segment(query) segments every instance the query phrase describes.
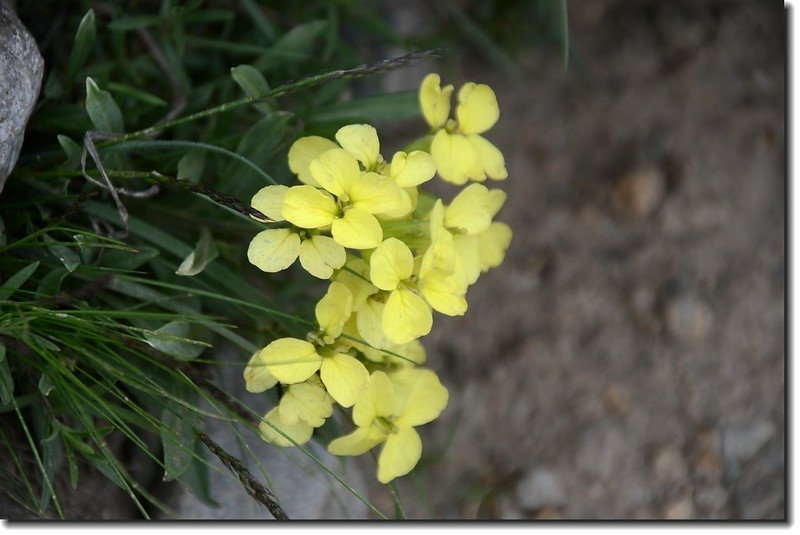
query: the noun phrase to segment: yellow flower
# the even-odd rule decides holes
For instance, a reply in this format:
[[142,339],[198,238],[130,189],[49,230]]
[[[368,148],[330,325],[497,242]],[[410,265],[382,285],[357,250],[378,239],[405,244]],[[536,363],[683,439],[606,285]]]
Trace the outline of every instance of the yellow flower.
[[379,292],[379,289],[372,284],[369,279],[369,266],[361,257],[349,256],[342,269],[338,270],[334,276],[333,280],[340,282],[346,286],[350,291],[353,297],[352,311],[356,312],[362,309],[369,297]]
[[310,440],[314,428],[310,425],[298,419],[294,424],[290,424],[282,419],[279,407],[276,406],[265,415],[258,428],[261,438],[266,441],[282,447],[291,447],[297,444],[302,445]]
[[[341,268],[346,259],[345,249],[330,237],[295,228],[282,228],[262,231],[255,236],[248,247],[248,260],[263,271],[270,273],[281,271],[292,265],[299,256],[302,267],[311,274],[322,279],[329,279],[335,269]],[[251,202],[252,206],[260,211],[273,221],[285,221],[282,213],[284,201],[289,189],[285,186],[268,186],[256,193]]]
[[441,89],[439,75],[433,73],[426,76],[421,85],[419,93],[420,106],[424,117],[435,133],[431,142],[430,151],[439,174],[445,181],[460,185],[470,180],[483,181],[487,178],[498,180],[508,178],[503,155],[493,144],[480,135],[489,130],[499,118],[499,108],[495,94],[489,86],[470,82],[463,85],[458,93],[458,103],[456,107],[456,120],[448,119],[450,111],[450,96],[453,90],[452,84]]
[[[416,278],[414,274],[414,261],[412,252],[404,243],[395,238],[387,238],[373,253],[370,258],[370,279],[377,288],[390,292],[383,308],[381,320],[381,328],[386,337],[394,343],[403,344],[430,333],[432,325],[432,315],[430,306],[416,291]],[[364,309],[359,314],[364,314]]]
[[278,405],[266,414],[259,426],[259,431],[263,440],[284,447],[290,447],[295,445],[283,435],[288,435],[296,444],[303,444],[310,439],[314,428],[322,426],[327,418],[332,414],[333,406],[333,401],[316,375],[312,375],[306,382],[293,384],[287,387]]
[[294,425],[299,421],[316,428],[322,426],[327,418],[333,413],[333,400],[317,375],[312,375],[307,381],[290,385],[286,389],[279,403],[280,416],[282,421],[290,425]]
[[273,341],[261,351],[260,357],[270,374],[283,384],[293,384],[305,381],[319,370],[322,383],[336,402],[345,407],[352,406],[357,395],[366,382],[369,374],[363,364],[348,353],[349,345],[335,343],[352,312],[352,295],[345,285],[334,281],[326,294],[317,305],[315,312],[321,332],[313,338],[318,344],[292,338],[283,338]]
[[274,378],[267,368],[261,356],[260,350],[252,356],[244,370],[243,374],[247,391],[253,393],[261,393],[271,388],[277,384],[278,380]]
[[360,455],[380,444],[384,444],[378,459],[377,477],[380,482],[387,483],[410,472],[420,459],[422,447],[420,438],[414,427],[430,422],[439,416],[448,403],[448,392],[432,371],[413,368],[403,368],[388,375],[380,371],[374,372],[356,401],[353,410],[353,420],[356,426],[355,431],[332,441],[327,450],[334,455]]
[[[455,273],[457,279],[467,284],[474,284],[481,273],[500,264],[511,239],[511,230],[506,224],[491,221],[506,201],[506,193],[498,189],[490,190],[479,184],[472,184],[460,192],[447,208],[438,199],[429,213],[429,228],[432,244],[422,265],[422,273],[426,273],[431,262],[441,271]],[[442,261],[452,254],[456,258],[454,263],[446,264]]]
[[403,204],[401,189],[390,179],[373,172],[362,173],[355,157],[344,149],[330,149],[312,161],[310,165],[310,173],[323,189],[319,189],[308,185],[294,186],[286,192],[282,209],[282,216],[296,226],[308,229],[330,229],[333,239],[343,247],[358,249],[368,249],[376,247],[382,239],[382,230],[375,215],[393,211]]

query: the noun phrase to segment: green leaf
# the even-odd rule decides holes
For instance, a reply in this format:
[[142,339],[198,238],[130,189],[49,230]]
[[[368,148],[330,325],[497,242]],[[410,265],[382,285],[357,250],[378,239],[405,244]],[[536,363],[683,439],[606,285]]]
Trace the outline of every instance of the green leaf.
[[165,481],[175,480],[185,473],[192,463],[195,446],[196,436],[192,426],[193,420],[192,415],[187,408],[176,403],[169,403],[161,412],[161,437],[164,451]]
[[[240,65],[231,69],[231,74],[234,80],[244,91],[248,97],[256,97],[267,94],[271,89],[261,72],[251,65]],[[269,113],[273,107],[265,102],[260,102],[255,104],[256,108],[265,113]]]
[[0,288],[0,301],[8,299],[14,292],[26,282],[39,266],[39,262],[36,261],[23,268],[9,278]]
[[156,330],[148,332],[145,336],[146,340],[151,346],[160,351],[181,360],[192,360],[198,357],[211,344],[197,340],[189,338],[192,334],[192,325],[188,322],[176,320],[168,323]]
[[45,396],[48,396],[55,386],[53,382],[47,374],[43,373],[40,378],[38,385],[38,388],[41,394]]
[[82,149],[80,145],[75,142],[69,137],[65,135],[58,135],[57,138],[60,145],[64,151],[68,159],[58,167],[62,169],[73,170],[79,169],[81,164]]
[[[62,461],[63,455],[62,443],[59,439],[59,427],[54,425],[51,435],[41,441],[42,461],[44,472],[45,480],[51,483],[55,481],[54,475]],[[46,510],[54,496],[51,492],[52,488],[50,485],[42,485],[42,496],[40,502],[40,510]]]
[[86,82],[86,110],[94,126],[97,130],[102,132],[117,133],[122,132],[124,128],[121,111],[110,93],[99,88],[92,78],[87,77]]
[[48,246],[48,251],[62,262],[68,271],[72,272],[80,265],[81,261],[79,254],[67,247],[61,244],[45,233],[43,236],[44,241]]
[[157,249],[146,246],[139,246],[140,251],[109,250],[104,253],[101,260],[102,265],[111,269],[125,271],[132,271],[137,269],[150,260],[158,256],[159,252]]
[[91,52],[95,42],[96,34],[95,12],[90,8],[82,19],[77,30],[73,47],[70,56],[68,66],[68,78],[71,82],[72,78],[84,64]]
[[201,235],[194,249],[183,261],[175,273],[182,276],[193,276],[202,272],[205,267],[220,254],[209,230],[205,227],[201,229]]
[[367,122],[371,124],[384,121],[415,117],[420,115],[417,91],[413,90],[361,98],[340,103],[314,110],[313,114],[309,119],[309,123],[318,123],[331,122],[341,124]]
[[316,20],[297,25],[280,37],[276,43],[274,48],[284,51],[288,51],[309,54],[313,51],[314,44],[314,40],[325,32],[329,24],[328,20]]
[[0,247],[5,247],[7,243],[7,238],[6,229],[4,221],[2,217],[0,217]]
[[[273,159],[274,152],[283,141],[286,136],[287,127],[290,115],[283,112],[278,112],[265,117],[252,126],[245,134],[237,145],[236,153],[249,160],[255,165],[262,169]],[[238,162],[233,162],[223,167],[223,178],[217,183],[217,188],[240,198],[250,198],[259,189],[265,186],[264,179],[247,166]]]
[[160,16],[152,15],[139,15],[135,16],[126,16],[115,20],[108,24],[108,28],[113,31],[124,31],[137,30],[158,24],[161,20]]
[[179,160],[177,168],[177,180],[185,180],[193,184],[199,184],[205,165],[205,151],[199,150],[192,150],[188,152]]
[[78,477],[78,470],[77,461],[74,450],[66,444],[66,439],[64,439],[64,443],[65,447],[64,449],[67,459],[70,479],[70,483],[74,491],[77,489]]
[[168,103],[159,97],[150,93],[123,83],[109,82],[108,85],[109,90],[117,94],[131,97],[142,102],[156,106],[163,107],[168,106]]
[[263,12],[261,6],[256,4],[255,0],[240,0],[245,10],[252,19],[254,24],[270,43],[276,39],[277,34],[273,25],[266,17]]
[[323,35],[329,24],[327,20],[317,20],[298,25],[279,38],[277,42],[254,62],[254,66],[261,71],[268,71],[283,63],[300,63],[311,58],[317,38]]
[[42,277],[37,288],[37,292],[44,295],[52,296],[58,293],[65,277],[71,272],[63,267],[59,267],[54,269]]
[[215,501],[211,495],[210,488],[209,465],[206,456],[206,451],[200,441],[195,441],[195,447],[194,456],[188,468],[179,479],[181,483],[185,485],[195,497],[207,505],[214,507],[219,507],[219,504]]
[[0,342],[0,405],[5,406],[10,404],[13,397],[14,387],[13,377],[10,371],[6,356],[6,347],[4,343]]

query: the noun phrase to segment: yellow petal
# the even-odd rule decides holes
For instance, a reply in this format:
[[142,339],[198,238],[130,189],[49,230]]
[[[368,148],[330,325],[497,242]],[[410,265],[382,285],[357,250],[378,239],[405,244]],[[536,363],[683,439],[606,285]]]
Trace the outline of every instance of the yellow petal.
[[362,455],[385,440],[386,433],[382,432],[378,426],[372,426],[368,428],[359,427],[351,433],[333,440],[328,446],[328,450],[331,454],[341,456],[351,456]]
[[393,209],[379,214],[382,220],[393,220],[402,219],[413,212],[415,207],[418,195],[417,187],[410,187],[408,188],[397,188],[400,195],[400,203]]
[[506,201],[507,195],[504,190],[496,189],[489,190],[488,202],[488,206],[491,217],[494,217],[500,210]]
[[345,263],[344,268],[339,270],[333,279],[346,285],[353,296],[353,303],[352,307],[353,311],[358,311],[363,307],[368,297],[375,294],[380,290],[369,282],[369,266],[361,257],[350,256]]
[[284,221],[285,219],[282,214],[282,207],[286,192],[290,189],[286,186],[282,185],[272,185],[261,189],[254,195],[251,201],[251,207],[259,211],[274,221]]
[[254,265],[263,271],[271,273],[278,272],[287,268],[296,260],[300,249],[300,239],[298,234],[288,229],[269,229],[258,233],[251,241],[248,250],[248,260]]
[[387,238],[373,252],[370,258],[370,279],[375,286],[383,290],[391,291],[397,288],[399,283],[410,278],[413,272],[413,255],[410,249],[403,242],[396,238]]
[[354,406],[352,415],[354,423],[361,427],[370,427],[378,417],[387,418],[393,416],[396,407],[395,388],[392,382],[384,372],[376,371],[370,376],[366,385],[359,395]]
[[386,355],[385,360],[389,363],[397,364],[406,367],[406,366],[421,365],[425,363],[427,358],[426,351],[422,343],[418,340],[414,340],[406,344],[397,347],[391,350],[405,358],[401,358],[391,355]]
[[454,237],[454,246],[457,254],[464,268],[464,278],[468,284],[474,284],[477,280],[481,272],[480,249],[480,235],[469,235],[461,234]]
[[436,167],[431,155],[423,151],[414,151],[409,154],[399,151],[393,156],[389,170],[389,175],[395,182],[399,186],[403,188],[417,186],[431,179],[436,174]]
[[377,477],[380,482],[386,484],[398,477],[408,474],[416,465],[421,457],[422,447],[421,440],[417,432],[411,427],[400,428],[396,433],[389,435],[378,459],[378,468]]
[[481,181],[485,179],[485,174],[477,151],[465,136],[457,134],[450,134],[441,129],[434,137],[431,144],[431,154],[439,174],[445,181],[458,185],[463,185],[470,179]]
[[456,109],[456,117],[461,131],[466,134],[480,134],[490,129],[497,121],[499,117],[499,107],[495,93],[490,87],[484,84],[470,83],[463,84],[458,94],[458,103]]
[[458,277],[454,275],[447,275],[437,270],[433,270],[425,277],[420,279],[419,287],[425,299],[430,306],[437,311],[443,314],[451,316],[459,316],[464,314],[467,309],[467,300],[463,297],[466,291],[466,287]]
[[353,207],[362,209],[372,214],[379,214],[399,210],[403,204],[402,190],[393,180],[387,177],[383,177],[373,172],[363,174],[349,183],[347,194]]
[[445,210],[444,225],[450,229],[460,229],[468,234],[479,234],[488,228],[491,223],[491,213],[489,207],[489,190],[481,184],[471,184],[462,190]]
[[322,358],[311,343],[293,338],[282,338],[272,342],[261,351],[261,357],[271,374],[282,383],[289,384],[303,382],[318,370],[321,364]]
[[296,444],[301,445],[309,441],[313,433],[313,427],[302,421],[298,421],[293,424],[289,424],[280,417],[279,407],[275,407],[267,413],[258,428],[261,438],[266,441],[282,447],[291,447]]
[[367,299],[364,306],[360,309],[357,315],[357,326],[359,337],[373,348],[382,348],[390,344],[383,331],[382,320],[383,316],[384,304],[374,299]]
[[279,403],[280,416],[281,420],[291,425],[301,421],[316,428],[322,426],[327,418],[332,414],[333,406],[332,399],[321,384],[313,382],[304,382],[291,385],[287,388]]
[[335,401],[344,407],[352,406],[369,379],[369,373],[363,364],[355,358],[349,355],[341,353],[337,353],[324,358],[320,370],[320,377],[328,392]]
[[480,244],[479,242],[481,270],[485,272],[492,268],[499,266],[503,261],[512,237],[512,230],[507,224],[500,222],[493,222],[487,231],[479,235]]
[[437,199],[435,202],[428,215],[429,221],[429,232],[432,242],[441,238],[444,233],[450,233],[444,226],[444,205],[441,199]]
[[286,220],[299,227],[312,229],[325,227],[331,224],[338,213],[338,209],[332,197],[328,193],[309,185],[291,186],[284,199],[282,213]]
[[309,239],[303,240],[300,246],[299,252],[300,262],[304,269],[312,275],[321,279],[328,279],[332,276],[334,269],[338,269],[342,267],[346,259],[346,253],[345,249],[331,238],[326,236],[314,235]]
[[432,315],[430,307],[423,299],[410,290],[403,288],[399,288],[392,292],[385,305],[382,321],[383,330],[387,338],[396,344],[404,344],[429,333],[432,326]]
[[440,232],[437,237],[430,245],[423,256],[420,266],[419,274],[422,278],[426,277],[431,270],[437,270],[447,274],[452,274],[455,268],[456,252],[453,235],[448,232]]
[[449,398],[448,390],[443,386],[433,371],[416,368],[404,368],[390,374],[390,378],[398,394],[397,401],[403,405],[397,407],[398,415],[394,423],[398,426],[418,426],[430,422],[439,416],[446,406]]
[[331,227],[331,234],[336,242],[345,247],[356,249],[371,249],[376,247],[381,243],[383,235],[382,230],[375,216],[366,211],[353,207],[346,211],[343,217],[335,219]]
[[339,129],[335,136],[341,147],[348,152],[358,160],[363,163],[366,169],[371,169],[380,160],[380,148],[378,136],[375,128],[370,125],[364,124],[354,124],[345,126]]
[[336,338],[341,335],[343,326],[350,316],[352,311],[352,295],[348,288],[342,283],[334,281],[330,285],[326,293],[317,304],[315,308],[315,313],[317,321],[322,331],[328,336]]
[[312,176],[320,185],[323,188],[337,197],[341,197],[345,192],[350,182],[359,176],[361,173],[357,160],[348,152],[342,149],[337,148],[325,152],[312,161],[310,165],[310,171]]
[[449,117],[450,109],[450,100],[453,89],[453,85],[449,85],[442,89],[440,85],[441,80],[439,74],[431,73],[426,76],[421,84],[419,94],[419,100],[420,106],[423,116],[428,124],[434,129],[442,128]]
[[338,147],[335,142],[318,136],[308,136],[300,138],[292,144],[288,154],[288,162],[290,170],[297,175],[301,182],[314,186],[320,186],[312,177],[309,168],[311,161],[327,151]]
[[250,359],[243,373],[247,392],[256,393],[261,393],[276,385],[278,381],[272,375],[267,368],[265,363],[261,357],[261,352],[257,351]]
[[503,154],[497,147],[480,135],[467,135],[469,141],[478,153],[478,157],[486,175],[491,179],[498,180],[506,179],[508,175]]

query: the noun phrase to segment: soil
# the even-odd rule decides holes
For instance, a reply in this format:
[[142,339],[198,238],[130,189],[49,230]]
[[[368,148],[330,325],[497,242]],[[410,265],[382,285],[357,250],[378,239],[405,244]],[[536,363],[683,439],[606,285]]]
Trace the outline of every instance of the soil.
[[[566,518],[570,519],[693,518],[785,518],[785,123],[786,13],[779,2],[632,2],[596,0],[570,4],[571,63],[566,74],[558,52],[538,48],[519,54],[525,68],[516,80],[467,59],[449,71],[494,86],[501,106],[501,119],[488,135],[505,153],[510,178],[502,184],[509,198],[498,218],[510,223],[515,234],[504,265],[481,278],[468,294],[470,309],[463,318],[437,317],[433,333],[426,340],[430,363],[450,390],[450,405],[441,419],[423,429],[424,470],[400,486],[411,518]],[[384,490],[371,496],[389,506]]]

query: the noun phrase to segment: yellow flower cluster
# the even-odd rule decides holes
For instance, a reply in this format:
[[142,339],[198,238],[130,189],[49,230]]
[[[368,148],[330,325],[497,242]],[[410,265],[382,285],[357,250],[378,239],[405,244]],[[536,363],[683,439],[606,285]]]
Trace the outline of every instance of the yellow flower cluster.
[[441,90],[439,76],[433,73],[424,79],[419,92],[421,112],[434,131],[428,150],[398,151],[389,162],[382,158],[376,129],[363,123],[340,128],[332,141],[315,135],[298,139],[289,150],[289,167],[302,184],[291,186],[266,186],[253,197],[251,205],[279,226],[257,233],[247,250],[250,262],[269,274],[288,268],[297,258],[308,273],[331,283],[314,310],[318,327],[304,339],[278,338],[253,355],[244,372],[247,390],[258,393],[282,384],[280,403],[266,414],[259,429],[264,440],[286,447],[305,443],[333,412],[334,403],[352,410],[353,432],[332,441],[327,449],[335,455],[360,455],[383,443],[378,460],[377,480],[386,483],[411,471],[421,457],[421,440],[415,428],[436,419],[448,403],[448,392],[433,371],[422,368],[427,356],[419,339],[431,331],[434,311],[451,316],[463,315],[467,310],[466,289],[484,272],[501,264],[511,239],[511,228],[493,220],[505,201],[505,192],[476,183],[466,186],[447,204],[417,188],[437,175],[453,184],[507,178],[502,153],[481,136],[500,116],[495,94],[487,85],[468,83],[459,90],[455,121],[449,118],[451,85]]

